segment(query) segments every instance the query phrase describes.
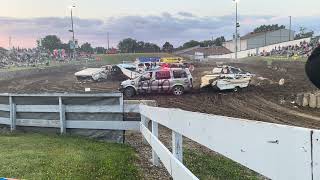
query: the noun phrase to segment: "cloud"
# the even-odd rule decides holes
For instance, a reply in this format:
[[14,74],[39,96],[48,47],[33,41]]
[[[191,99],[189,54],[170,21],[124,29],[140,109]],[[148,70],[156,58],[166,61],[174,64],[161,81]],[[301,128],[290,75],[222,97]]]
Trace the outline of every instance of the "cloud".
[[183,17],[197,17],[193,14],[188,12],[178,12],[178,16],[179,15]]
[[[179,12],[175,14],[163,13],[160,15],[138,16],[139,15],[110,17],[106,19],[88,19],[74,18],[76,38],[81,42],[89,42],[96,46],[106,46],[107,40],[107,32],[110,32],[110,41],[112,46],[116,46],[119,41],[125,38],[129,37],[162,45],[166,40],[177,46],[189,40],[202,40],[209,39],[212,37],[225,36],[227,39],[232,37],[234,30],[234,15],[202,17],[186,12]],[[8,47],[4,38],[11,36],[14,38],[13,44],[16,46],[30,46],[34,45],[36,40],[49,34],[55,34],[62,38],[66,43],[71,38],[71,34],[67,31],[71,28],[71,21],[69,17],[61,18],[56,17],[36,18],[24,19],[5,17],[0,17],[0,46]],[[288,17],[262,16],[250,16],[246,15],[240,17],[241,28],[240,29],[241,35],[250,32],[253,28],[263,24],[276,24],[276,23],[288,25]],[[293,28],[298,29],[301,25],[319,32],[320,26],[315,22],[319,22],[320,18],[316,17],[298,17],[293,19]]]

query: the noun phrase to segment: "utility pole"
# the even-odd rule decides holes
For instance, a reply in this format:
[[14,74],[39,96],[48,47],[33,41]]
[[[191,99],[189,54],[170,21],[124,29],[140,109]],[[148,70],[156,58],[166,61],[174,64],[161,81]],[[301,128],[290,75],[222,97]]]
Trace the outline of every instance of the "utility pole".
[[76,52],[75,37],[74,27],[73,14],[73,8],[77,7],[74,5],[73,6],[72,5],[70,9],[71,11],[71,25],[72,29],[69,31],[72,32],[72,38],[73,48],[72,46],[73,50],[73,53],[72,58],[75,59]]
[[109,32],[107,32],[107,46],[108,50],[107,48],[108,52],[110,48],[109,36]]
[[214,39],[212,35],[212,56],[214,52]]
[[292,24],[292,16],[289,16],[289,41],[291,41],[291,36],[292,26],[291,28]]
[[239,59],[238,58],[238,29],[240,26],[238,20],[238,0],[232,0],[235,2],[236,6],[236,16],[235,31],[235,60]]

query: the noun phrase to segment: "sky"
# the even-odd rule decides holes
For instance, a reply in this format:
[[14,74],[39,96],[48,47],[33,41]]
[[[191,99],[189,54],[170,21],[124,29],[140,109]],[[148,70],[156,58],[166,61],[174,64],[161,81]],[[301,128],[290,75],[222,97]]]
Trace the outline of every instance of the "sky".
[[[71,28],[70,17],[70,11],[69,7],[74,4],[77,8],[73,9],[76,38],[80,43],[88,42],[95,46],[106,46],[107,42],[107,31],[110,35],[110,44],[115,47],[120,40],[129,37],[139,40],[151,42],[160,45],[167,41],[171,42],[175,47],[182,45],[185,42],[191,40],[204,40],[223,36],[230,40],[234,31],[235,13],[235,3],[231,0],[141,0],[119,0],[115,1],[105,0],[57,0],[53,1],[45,0],[0,0],[0,47],[9,48],[9,36],[13,46],[28,47],[34,47],[36,40],[49,34],[54,34],[59,36],[62,40],[66,42],[71,38],[71,34],[67,31]],[[239,0],[238,7],[241,27],[239,32],[243,35],[251,31],[256,27],[263,24],[282,24],[289,27],[289,16],[292,16],[292,28],[297,31],[302,26],[319,34],[320,30],[320,12],[318,9],[320,6],[320,0],[291,1],[287,0]]]

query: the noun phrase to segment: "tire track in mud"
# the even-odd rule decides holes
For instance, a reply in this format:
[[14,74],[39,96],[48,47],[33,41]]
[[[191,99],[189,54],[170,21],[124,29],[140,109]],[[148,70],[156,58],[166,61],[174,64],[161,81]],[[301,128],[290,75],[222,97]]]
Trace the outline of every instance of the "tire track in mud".
[[[279,107],[283,107],[267,100],[261,96],[260,92],[252,92],[230,93],[221,93],[217,94],[208,92],[210,93],[190,94],[187,98],[180,97],[168,96],[164,98],[165,95],[149,96],[145,99],[156,99],[160,107],[175,108],[179,108],[184,110],[219,115],[252,120],[296,126],[312,128],[320,128],[320,122],[317,121],[318,117],[313,118],[308,117],[308,114],[303,114],[299,116],[298,112],[292,110],[288,111],[285,107],[285,109]],[[307,118],[310,120],[303,120],[303,118]]]
[[260,97],[256,97],[259,101],[265,104],[270,107],[273,107],[274,110],[277,110],[282,113],[295,118],[290,119],[293,120],[295,124],[296,124],[299,126],[303,126],[313,128],[319,128],[320,126],[320,117],[318,117],[308,113],[304,113],[300,112],[284,107]]

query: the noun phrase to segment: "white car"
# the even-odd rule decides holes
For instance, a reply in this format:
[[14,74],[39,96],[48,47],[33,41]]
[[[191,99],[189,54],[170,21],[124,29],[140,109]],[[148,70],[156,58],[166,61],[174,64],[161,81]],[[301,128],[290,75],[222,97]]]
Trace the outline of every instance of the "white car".
[[230,66],[220,66],[222,67],[217,67],[213,69],[212,74],[210,74],[206,75],[201,78],[201,88],[208,87],[208,86],[215,87],[216,87],[220,90],[225,90],[232,89],[236,91],[237,91],[242,88],[248,87],[251,81],[251,79],[254,75],[248,72],[246,72],[238,68]]
[[89,80],[99,81],[105,79],[107,79],[110,72],[110,67],[106,66],[108,67],[96,68],[88,68],[81,71],[75,73],[76,78],[80,81]]
[[216,80],[211,84],[213,87],[217,87],[220,90],[234,90],[236,92],[243,88],[244,88],[248,87],[251,81],[251,78],[249,77],[237,77],[239,78],[233,77],[220,77],[220,78]]

